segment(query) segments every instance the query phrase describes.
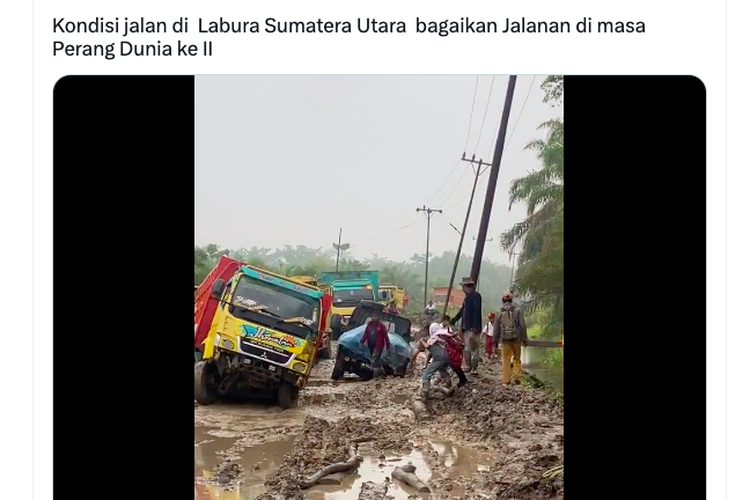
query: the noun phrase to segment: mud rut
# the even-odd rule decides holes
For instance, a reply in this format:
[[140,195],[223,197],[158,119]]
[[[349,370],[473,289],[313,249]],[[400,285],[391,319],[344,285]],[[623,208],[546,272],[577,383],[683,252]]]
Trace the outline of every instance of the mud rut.
[[[399,499],[537,499],[564,498],[563,476],[548,473],[563,464],[564,446],[563,408],[538,390],[519,386],[501,387],[498,362],[484,363],[472,377],[470,385],[457,390],[450,398],[438,392],[427,402],[425,411],[415,411],[414,399],[419,387],[419,368],[408,379],[391,378],[370,382],[329,380],[333,361],[325,360],[317,365],[296,409],[283,411],[278,408],[251,403],[234,403],[195,408],[195,446],[196,500]],[[353,471],[330,474],[310,488],[306,483],[325,467],[337,463],[352,463],[352,446],[357,450]],[[416,478],[415,487],[406,484]]]

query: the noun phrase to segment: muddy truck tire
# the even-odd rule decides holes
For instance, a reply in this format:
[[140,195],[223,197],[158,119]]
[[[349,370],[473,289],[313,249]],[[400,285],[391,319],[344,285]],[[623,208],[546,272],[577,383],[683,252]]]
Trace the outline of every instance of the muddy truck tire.
[[343,333],[343,329],[341,324],[342,320],[341,316],[337,314],[333,314],[330,321],[331,333],[331,340],[338,340],[342,333]]
[[281,408],[288,409],[296,407],[299,395],[299,388],[289,382],[282,380],[278,390],[278,403]]
[[318,359],[331,359],[332,355],[331,340],[329,336],[328,342],[326,347],[320,351],[318,355]]
[[343,355],[339,354],[337,357],[336,362],[333,368],[331,376],[331,380],[337,380],[341,379],[344,375],[344,364]]
[[206,361],[202,360],[194,363],[194,397],[197,403],[201,405],[213,405],[218,399],[218,371],[213,361],[210,360]]

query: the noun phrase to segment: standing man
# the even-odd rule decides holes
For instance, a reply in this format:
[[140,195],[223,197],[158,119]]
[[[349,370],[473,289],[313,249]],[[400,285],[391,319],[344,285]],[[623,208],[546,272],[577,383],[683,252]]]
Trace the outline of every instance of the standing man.
[[482,308],[482,297],[475,289],[475,281],[470,278],[464,278],[461,283],[465,298],[462,307],[456,315],[451,321],[452,326],[460,319],[462,320],[462,330],[464,341],[466,345],[464,352],[464,361],[467,366],[467,372],[471,372],[477,369],[481,352]]
[[519,383],[521,374],[521,348],[527,344],[527,330],[522,311],[512,303],[513,297],[512,293],[505,293],[502,297],[503,305],[496,318],[494,328],[495,345],[501,342],[502,368],[502,379],[504,384]]

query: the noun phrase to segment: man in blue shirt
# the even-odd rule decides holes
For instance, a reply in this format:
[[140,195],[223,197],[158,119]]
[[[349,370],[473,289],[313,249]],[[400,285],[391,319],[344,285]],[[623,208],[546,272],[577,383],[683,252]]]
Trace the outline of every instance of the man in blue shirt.
[[476,284],[474,279],[470,278],[464,278],[461,283],[465,298],[462,307],[456,315],[451,321],[452,326],[460,319],[462,320],[462,331],[463,337],[466,347],[464,351],[464,362],[467,367],[466,371],[470,373],[478,368],[479,360],[481,353],[481,335],[483,318],[482,313],[482,297],[476,290]]

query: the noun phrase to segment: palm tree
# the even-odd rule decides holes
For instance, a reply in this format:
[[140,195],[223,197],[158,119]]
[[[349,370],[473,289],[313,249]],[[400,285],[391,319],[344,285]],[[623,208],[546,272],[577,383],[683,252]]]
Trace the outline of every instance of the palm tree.
[[553,119],[542,124],[539,129],[547,129],[547,137],[529,142],[525,149],[535,151],[543,167],[511,182],[510,191],[510,207],[521,201],[525,202],[527,207],[526,218],[505,232],[501,238],[502,247],[507,251],[513,251],[517,245],[522,245],[515,282],[517,292],[530,296],[532,306],[547,306],[553,309],[555,323],[562,323],[563,299],[564,190],[564,128],[562,119]]

